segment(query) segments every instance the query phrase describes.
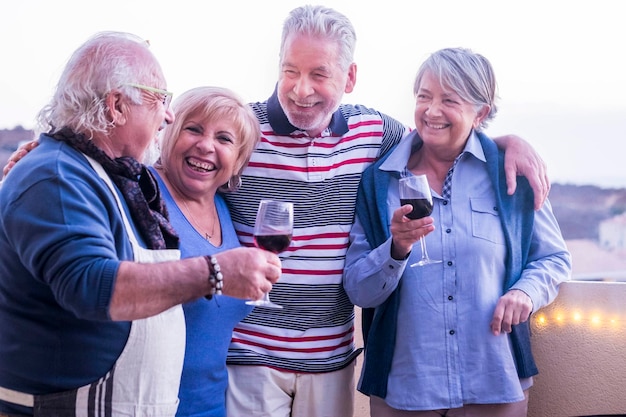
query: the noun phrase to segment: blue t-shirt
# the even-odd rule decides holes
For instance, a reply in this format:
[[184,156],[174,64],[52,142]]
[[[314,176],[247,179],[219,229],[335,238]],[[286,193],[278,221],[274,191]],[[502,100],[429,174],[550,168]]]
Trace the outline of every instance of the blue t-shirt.
[[[225,417],[225,398],[228,381],[226,365],[226,357],[234,326],[252,311],[253,307],[246,305],[246,301],[226,296],[216,296],[210,301],[203,298],[183,305],[186,324],[186,349],[179,395],[180,401],[177,416],[211,417]],[[171,223],[180,236],[181,257],[185,258],[216,253],[232,248],[240,246],[229,212],[224,200],[219,194],[214,198],[222,230],[222,244],[219,248],[214,246],[197,232],[178,207],[157,171],[151,167],[152,172],[156,175],[162,195],[168,209]]]

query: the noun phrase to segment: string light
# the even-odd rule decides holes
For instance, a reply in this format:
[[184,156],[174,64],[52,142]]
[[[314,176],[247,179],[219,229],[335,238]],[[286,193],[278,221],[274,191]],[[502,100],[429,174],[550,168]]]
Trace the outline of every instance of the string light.
[[606,326],[610,326],[613,328],[626,328],[626,318],[615,315],[606,315],[599,312],[589,312],[575,311],[567,314],[560,311],[555,311],[548,314],[540,312],[533,317],[534,325],[539,328],[546,328],[552,325],[561,327],[567,325],[587,325],[599,328]]
[[562,291],[554,303],[543,308],[532,315],[531,324],[537,331],[561,329],[565,332],[569,329],[577,333],[588,329],[592,331],[600,331],[607,329],[616,334],[626,333],[626,308],[622,301],[626,295],[626,280],[623,282],[593,282],[575,281],[564,283]]

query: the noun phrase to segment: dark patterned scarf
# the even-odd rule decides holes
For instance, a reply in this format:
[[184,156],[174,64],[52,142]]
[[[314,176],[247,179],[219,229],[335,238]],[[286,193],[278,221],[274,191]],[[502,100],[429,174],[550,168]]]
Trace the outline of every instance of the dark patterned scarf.
[[121,191],[130,211],[132,218],[139,230],[149,249],[178,249],[179,240],[178,236],[169,222],[167,209],[161,197],[156,180],[148,169],[132,157],[123,157],[112,159],[82,134],[76,134],[67,127],[49,136],[64,142],[99,162],[115,184]]

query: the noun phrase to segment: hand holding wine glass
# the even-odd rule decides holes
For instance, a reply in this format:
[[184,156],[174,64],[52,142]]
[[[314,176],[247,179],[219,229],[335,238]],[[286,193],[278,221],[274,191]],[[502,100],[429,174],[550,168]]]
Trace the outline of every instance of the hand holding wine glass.
[[[407,177],[400,178],[399,183],[399,193],[401,205],[410,204],[414,209],[405,216],[411,219],[419,219],[427,216],[431,214],[433,209],[433,203],[429,185],[426,175],[411,175]],[[422,256],[419,261],[410,265],[412,267],[435,263],[441,263],[441,260],[433,260],[429,258],[426,247],[424,237],[420,237],[420,241],[422,252]]]
[[[254,237],[256,246],[277,254],[286,250],[289,246],[291,241],[293,230],[293,204],[288,202],[284,202],[272,200],[261,200],[257,213],[255,224]],[[283,307],[271,301],[267,292],[263,298],[259,300],[248,301],[247,304],[266,307],[282,309]]]

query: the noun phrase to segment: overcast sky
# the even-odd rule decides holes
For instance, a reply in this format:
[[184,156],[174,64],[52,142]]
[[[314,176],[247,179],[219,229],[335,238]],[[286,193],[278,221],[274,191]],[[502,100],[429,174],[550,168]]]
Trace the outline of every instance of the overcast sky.
[[[467,47],[486,56],[494,66],[499,86],[499,112],[487,134],[516,133],[537,148],[548,164],[552,182],[601,185],[607,187],[626,187],[626,172],[623,161],[626,151],[626,26],[620,0],[535,0],[516,2],[489,0],[427,1],[411,0],[330,0],[310,3],[332,7],[348,16],[356,27],[358,76],[355,92],[344,97],[344,102],[359,103],[375,108],[413,126],[412,82],[418,66],[429,53],[444,47]],[[305,3],[297,0],[269,0],[213,1],[111,0],[100,2],[81,0],[0,0],[0,129],[22,126],[32,128],[36,114],[49,98],[65,62],[73,50],[95,32],[106,30],[129,31],[149,40],[164,70],[170,90],[179,93],[198,85],[217,85],[232,88],[248,101],[264,100],[270,95],[276,82],[281,25],[290,10]]]

